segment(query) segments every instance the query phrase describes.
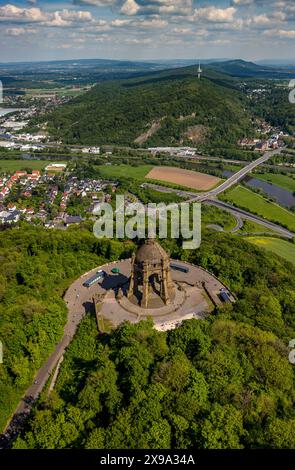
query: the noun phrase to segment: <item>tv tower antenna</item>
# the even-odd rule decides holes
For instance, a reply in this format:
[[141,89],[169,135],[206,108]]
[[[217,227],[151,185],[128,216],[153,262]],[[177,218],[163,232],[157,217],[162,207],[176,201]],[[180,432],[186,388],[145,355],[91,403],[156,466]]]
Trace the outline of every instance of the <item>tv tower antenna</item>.
[[201,77],[201,76],[203,72],[203,70],[202,70],[200,61],[199,60],[198,74],[198,78],[200,81]]

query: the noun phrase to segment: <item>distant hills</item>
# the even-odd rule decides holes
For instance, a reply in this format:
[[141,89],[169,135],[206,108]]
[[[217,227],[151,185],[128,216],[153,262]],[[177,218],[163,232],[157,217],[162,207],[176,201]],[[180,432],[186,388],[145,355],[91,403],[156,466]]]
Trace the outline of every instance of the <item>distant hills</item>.
[[[110,73],[108,80],[97,85],[88,92],[43,118],[47,121],[50,134],[66,143],[95,145],[108,144],[140,146],[185,145],[210,146],[234,143],[240,138],[253,134],[253,109],[249,111],[249,103],[246,96],[240,89],[240,80],[289,78],[294,76],[292,69],[270,67],[240,60],[229,60],[202,65],[203,75],[201,80],[197,79],[197,65],[185,67],[177,67],[167,70],[157,71],[147,68],[137,72],[131,79],[119,78],[111,81],[114,65],[109,69],[108,61],[103,65]],[[291,130],[287,97],[282,97],[280,89],[259,105],[259,115],[275,124]],[[277,109],[277,101],[284,104],[279,121],[272,110]],[[131,66],[124,63],[131,73]]]
[[251,77],[260,78],[270,78],[274,79],[278,78],[282,79],[287,78],[293,78],[295,73],[295,66],[286,67],[278,66],[279,67],[265,65],[261,65],[241,60],[232,60],[230,61],[210,63],[209,67],[235,77],[243,77],[247,78]]
[[233,142],[252,131],[251,117],[246,110],[246,97],[236,89],[236,82],[217,67],[207,68],[204,79],[198,80],[196,76],[197,68],[193,66],[149,74],[135,79],[113,81],[98,85],[88,92],[44,118],[48,123],[51,134],[67,143],[92,144],[152,145],[203,144],[218,142]]

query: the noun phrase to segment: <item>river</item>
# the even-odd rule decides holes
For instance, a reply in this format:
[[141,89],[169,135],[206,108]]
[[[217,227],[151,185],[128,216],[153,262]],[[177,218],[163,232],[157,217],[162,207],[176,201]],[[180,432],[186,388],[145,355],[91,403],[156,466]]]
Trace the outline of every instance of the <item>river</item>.
[[[289,208],[292,206],[295,206],[295,198],[293,194],[289,191],[278,186],[261,180],[256,178],[250,177],[246,177],[243,181],[245,185],[255,189],[255,188],[259,188],[263,190],[266,194],[275,199],[278,203],[284,207]],[[234,174],[233,172],[229,171],[224,171],[223,176],[228,178]]]

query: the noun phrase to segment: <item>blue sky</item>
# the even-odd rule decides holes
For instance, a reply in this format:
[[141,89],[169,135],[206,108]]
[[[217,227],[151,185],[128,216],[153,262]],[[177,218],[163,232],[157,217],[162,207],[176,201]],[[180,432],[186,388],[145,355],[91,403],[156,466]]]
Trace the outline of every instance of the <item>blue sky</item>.
[[9,2],[0,0],[0,61],[46,60],[78,58],[152,59],[199,58],[240,58],[249,60],[270,59],[284,59],[294,61],[295,27],[295,0],[116,0],[66,0],[62,1],[22,0],[13,0]]

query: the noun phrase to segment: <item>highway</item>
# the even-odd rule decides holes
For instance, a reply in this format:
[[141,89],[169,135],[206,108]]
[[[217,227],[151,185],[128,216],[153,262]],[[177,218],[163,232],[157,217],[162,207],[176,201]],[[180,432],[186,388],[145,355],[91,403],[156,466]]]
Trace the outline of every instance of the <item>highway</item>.
[[272,230],[278,234],[278,235],[291,240],[295,237],[295,233],[292,232],[274,223],[268,221],[260,217],[243,210],[224,202],[217,200],[209,200],[202,202],[206,205],[212,205],[217,207],[230,213],[239,220],[239,219],[243,219],[258,223],[259,224],[266,227],[268,229]]
[[270,151],[266,153],[261,157],[248,165],[233,175],[231,177],[216,188],[208,192],[196,195],[191,191],[187,190],[180,190],[162,186],[158,184],[146,183],[143,185],[145,186],[164,193],[174,193],[180,197],[186,198],[188,202],[201,202],[207,205],[212,205],[231,213],[239,222],[242,218],[243,219],[258,223],[268,229],[272,230],[284,238],[293,239],[295,235],[294,233],[277,224],[268,221],[258,216],[219,200],[215,197],[239,182],[249,173],[254,169],[268,160],[274,155],[281,153],[282,149],[277,149],[279,150]]
[[233,175],[220,185],[214,189],[208,192],[204,193],[189,200],[188,202],[202,202],[210,198],[214,198],[220,194],[236,184],[256,168],[267,161],[273,156],[277,154],[280,154],[283,148],[270,151],[266,152],[263,156],[256,160],[252,162]]

